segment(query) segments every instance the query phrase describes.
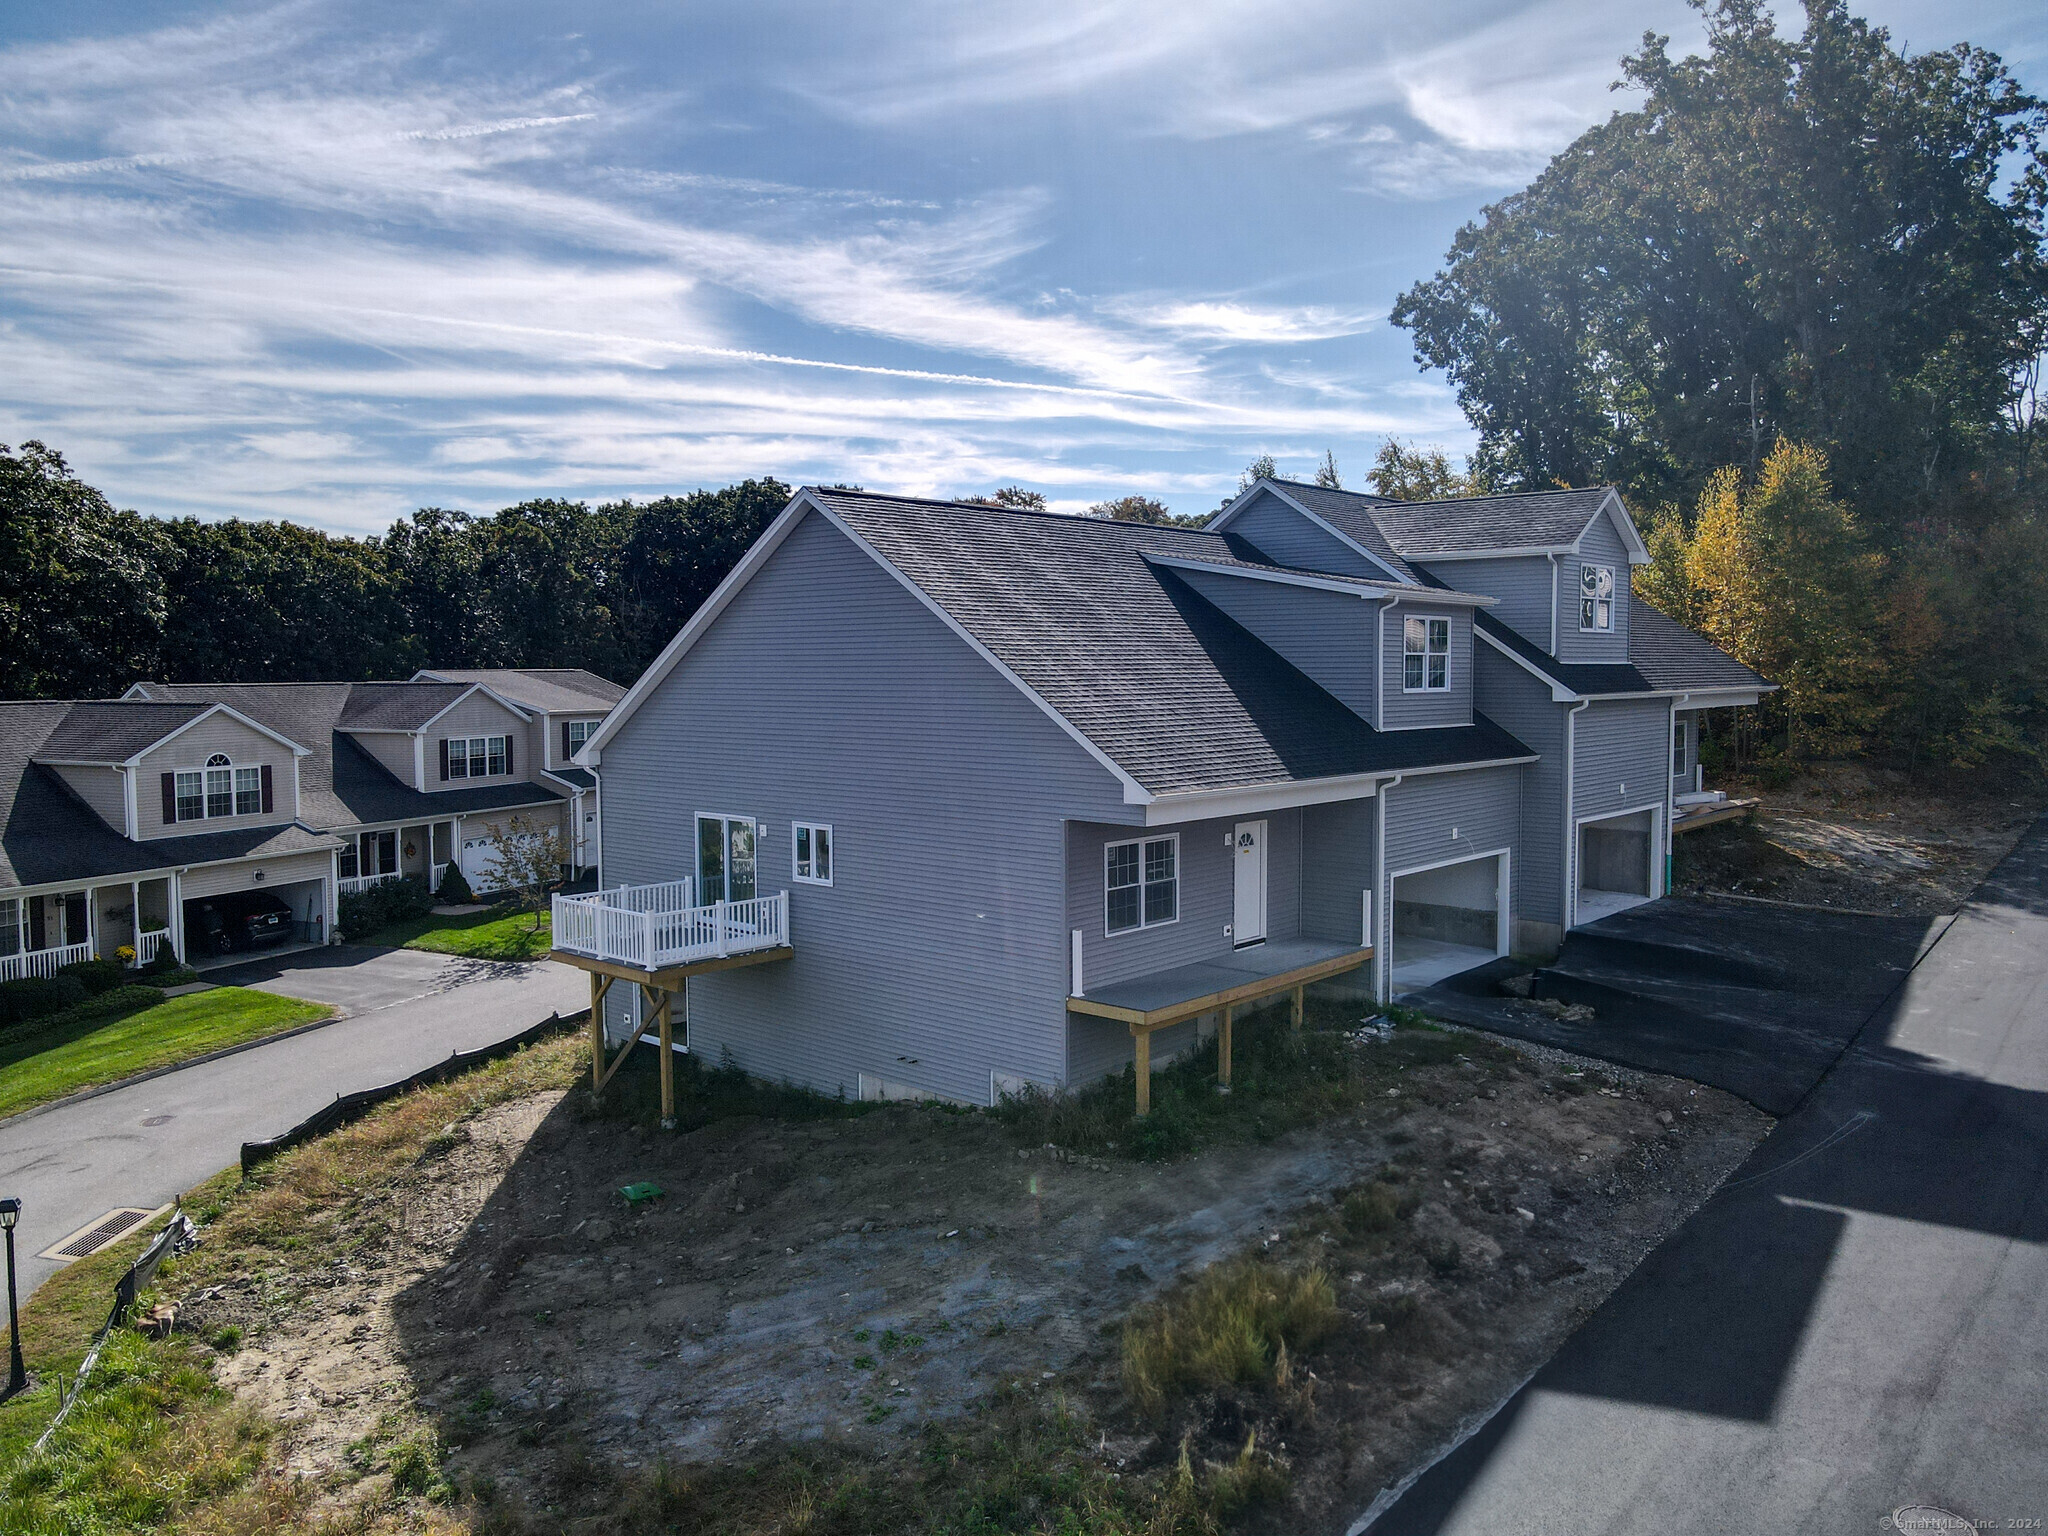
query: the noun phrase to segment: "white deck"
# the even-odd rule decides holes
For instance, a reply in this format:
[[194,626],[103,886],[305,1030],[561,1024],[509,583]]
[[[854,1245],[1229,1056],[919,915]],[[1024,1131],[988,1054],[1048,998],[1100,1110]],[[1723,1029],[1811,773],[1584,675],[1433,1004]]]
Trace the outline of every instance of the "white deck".
[[736,902],[693,903],[693,881],[687,879],[655,885],[616,888],[582,895],[553,897],[552,940],[554,949],[648,972],[789,945],[787,891]]

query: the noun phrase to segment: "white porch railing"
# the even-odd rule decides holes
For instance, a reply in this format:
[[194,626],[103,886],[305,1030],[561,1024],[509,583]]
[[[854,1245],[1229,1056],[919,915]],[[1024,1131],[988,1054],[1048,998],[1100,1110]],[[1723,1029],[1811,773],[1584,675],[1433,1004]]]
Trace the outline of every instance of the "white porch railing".
[[342,878],[338,883],[338,895],[357,894],[379,884],[396,881],[404,877],[401,871],[392,871],[387,873],[365,876]]
[[92,959],[92,947],[88,942],[28,951],[0,958],[0,982],[31,977],[49,978],[54,976],[61,967]]
[[155,961],[160,951],[171,943],[171,932],[167,930],[145,931],[138,935],[135,943],[136,957],[135,963],[138,968],[147,967]]
[[435,863],[430,865],[429,886],[430,893],[438,894],[440,888],[449,868],[449,863]]
[[684,880],[651,886],[629,887],[552,899],[553,942],[554,948],[649,971],[700,960],[789,945],[787,893],[700,906],[691,904],[692,881]]

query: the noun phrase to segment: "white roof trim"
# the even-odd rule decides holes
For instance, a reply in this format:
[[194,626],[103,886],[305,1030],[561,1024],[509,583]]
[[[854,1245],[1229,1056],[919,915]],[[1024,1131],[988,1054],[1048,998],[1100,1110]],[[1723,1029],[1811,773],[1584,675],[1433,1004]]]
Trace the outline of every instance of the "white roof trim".
[[811,502],[819,514],[894,578],[934,616],[1020,692],[1090,756],[1120,782],[1126,804],[1148,804],[1156,797],[992,652],[907,575],[859,535],[822,502]]
[[[362,728],[366,731],[402,729],[414,734],[423,733],[444,715],[466,701],[473,694],[480,691],[516,715],[522,722],[531,722],[532,714],[481,682],[470,683],[463,693],[415,727],[407,728]],[[342,725],[340,729],[348,730],[352,728]]]
[[1502,547],[1479,550],[1425,551],[1403,552],[1403,559],[1449,562],[1535,557],[1571,553],[1578,547],[1574,545]]
[[157,750],[195,726],[217,714],[226,714],[246,726],[290,749],[296,757],[310,755],[311,750],[224,703],[215,702],[189,720],[125,759],[117,760],[122,766],[136,767],[147,754]]
[[1617,491],[1609,487],[1607,495],[1581,532],[1579,543],[1583,542],[1586,529],[1603,513],[1609,517],[1628,552],[1630,566],[1648,566],[1651,562],[1650,553]]
[[1487,596],[1448,591],[1406,582],[1368,582],[1358,578],[1343,578],[1307,572],[1264,569],[1148,550],[1140,553],[1146,563],[1329,591],[1371,601],[1412,596],[1447,602],[1452,605],[1491,606],[1498,600]]
[[1319,779],[1251,785],[1159,795],[1146,806],[1145,826],[1158,826],[1344,800],[1369,798],[1378,793],[1381,785],[1395,779],[1523,764],[1538,760],[1534,752],[1509,757],[1398,770],[1386,769]]
[[1564,703],[1578,701],[1582,696],[1554,678],[1498,638],[1474,626],[1475,637],[1484,641],[1546,686],[1550,691],[1553,702]]
[[1262,491],[1269,492],[1321,530],[1387,573],[1393,582],[1403,585],[1413,585],[1380,556],[1327,521],[1294,498],[1274,482],[1263,477],[1204,526],[1204,531],[1219,532]]
[[577,766],[595,770],[601,762],[602,748],[613,738],[792,531],[804,512],[818,506],[805,489],[795,494],[724,579],[609,712],[601,726],[570,759]]
[[1712,701],[1707,703],[1689,703],[1688,708],[1715,708],[1757,703],[1762,693],[1776,691],[1779,685],[1767,683],[1748,687],[1701,688],[1647,688],[1616,693],[1579,693],[1552,676],[1499,639],[1475,627],[1474,634],[1549,688],[1553,702],[1568,703],[1582,700],[1680,698]]

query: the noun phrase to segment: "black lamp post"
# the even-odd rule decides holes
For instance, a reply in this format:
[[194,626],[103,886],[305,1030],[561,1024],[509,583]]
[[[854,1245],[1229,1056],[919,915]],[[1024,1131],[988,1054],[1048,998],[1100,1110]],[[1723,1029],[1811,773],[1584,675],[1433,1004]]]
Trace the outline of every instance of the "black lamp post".
[[10,1345],[10,1356],[8,1380],[4,1391],[0,1391],[1,1402],[26,1389],[28,1382],[19,1336],[14,1234],[21,1208],[20,1199],[13,1197],[0,1198],[0,1228],[5,1234]]

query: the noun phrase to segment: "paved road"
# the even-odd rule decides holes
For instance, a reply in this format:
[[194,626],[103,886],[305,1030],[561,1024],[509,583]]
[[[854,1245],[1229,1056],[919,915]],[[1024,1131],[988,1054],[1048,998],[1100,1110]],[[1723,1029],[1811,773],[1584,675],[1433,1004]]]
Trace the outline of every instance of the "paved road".
[[1377,1536],[1441,1533],[1668,1533],[1674,1531],[1873,1531],[1900,1507],[1921,1506],[1984,1523],[2048,1519],[2048,821],[2040,822],[1999,866],[1801,1109],[1782,1121],[1730,1183],[1631,1277],[1549,1364],[1484,1427],[1369,1526]]
[[[240,1142],[275,1135],[340,1094],[389,1082],[450,1055],[498,1041],[556,1012],[569,1014],[589,1004],[585,974],[549,961],[521,967],[442,959],[427,967],[415,951],[356,952],[356,966],[319,965],[311,975],[264,977],[243,969],[209,976],[341,1003],[351,1016],[333,1025],[0,1125],[0,1193],[19,1195],[25,1202],[16,1244],[25,1261],[22,1280],[30,1291],[59,1266],[32,1256],[108,1210],[123,1206],[156,1208],[238,1159]],[[290,956],[271,967],[281,969],[313,957]]]

